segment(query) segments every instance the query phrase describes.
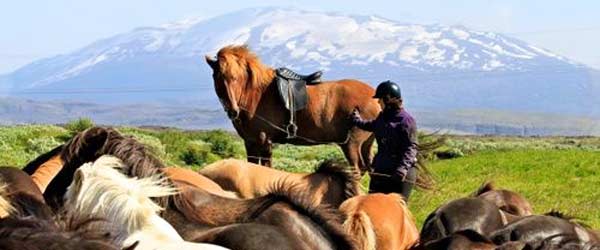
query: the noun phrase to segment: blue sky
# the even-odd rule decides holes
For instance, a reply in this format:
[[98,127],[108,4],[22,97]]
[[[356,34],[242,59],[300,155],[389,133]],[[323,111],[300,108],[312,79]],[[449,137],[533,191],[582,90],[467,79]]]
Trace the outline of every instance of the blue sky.
[[107,37],[142,26],[153,26],[190,17],[210,17],[245,8],[264,6],[281,6],[320,11],[330,11],[354,14],[374,14],[407,23],[429,24],[434,23],[449,25],[459,24],[473,29],[505,33],[553,51],[593,67],[600,69],[600,51],[597,47],[600,43],[600,1],[577,0],[569,1],[549,0],[545,1],[535,0],[451,0],[390,1],[306,0],[287,1],[277,0],[255,1],[248,0],[230,1],[226,0],[216,1],[184,0],[173,1],[159,0],[154,1],[140,0],[110,0],[96,1],[58,0],[48,1],[21,0],[17,1],[4,1],[0,9],[0,74],[10,72],[31,61],[61,53],[67,53],[90,43],[98,39]]

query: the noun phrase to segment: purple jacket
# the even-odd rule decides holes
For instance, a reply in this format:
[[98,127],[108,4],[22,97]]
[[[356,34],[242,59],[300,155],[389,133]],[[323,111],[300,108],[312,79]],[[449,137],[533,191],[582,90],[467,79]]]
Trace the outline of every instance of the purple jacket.
[[374,120],[368,121],[364,120],[359,116],[353,116],[352,120],[353,124],[364,130],[374,132],[378,146],[378,151],[373,161],[374,172],[393,175],[398,174],[406,175],[409,168],[414,167],[416,162],[417,150],[417,127],[414,118],[403,108],[399,110],[391,109],[386,109],[379,114]]

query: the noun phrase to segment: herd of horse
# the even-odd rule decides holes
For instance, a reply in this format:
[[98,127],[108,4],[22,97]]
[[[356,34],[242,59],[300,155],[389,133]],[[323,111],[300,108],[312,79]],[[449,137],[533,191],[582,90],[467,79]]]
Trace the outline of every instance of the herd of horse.
[[471,195],[441,205],[429,215],[420,231],[405,201],[398,194],[363,194],[359,188],[360,174],[347,164],[331,161],[323,161],[313,173],[290,173],[235,159],[222,160],[206,166],[197,172],[189,169],[166,166],[140,142],[111,128],[92,127],[76,135],[65,143],[31,161],[22,170],[15,167],[0,167],[0,249],[167,249],[238,249],[242,250],[281,249],[401,250],[406,249],[532,249],[600,249],[598,233],[558,212],[534,216],[531,206],[524,197],[512,191],[495,189],[491,184],[484,185]]

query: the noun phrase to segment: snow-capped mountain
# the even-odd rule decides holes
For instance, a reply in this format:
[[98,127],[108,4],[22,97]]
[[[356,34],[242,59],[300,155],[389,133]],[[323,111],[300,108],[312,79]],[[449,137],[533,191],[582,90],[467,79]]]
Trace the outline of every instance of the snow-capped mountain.
[[290,67],[302,73],[318,70],[325,70],[325,79],[356,78],[375,84],[381,80],[391,79],[400,83],[406,97],[412,105],[434,109],[471,108],[495,108],[515,111],[556,112],[574,112],[585,115],[600,115],[595,109],[599,93],[597,73],[582,65],[547,50],[501,34],[471,30],[462,26],[427,25],[407,24],[379,17],[316,12],[282,8],[258,8],[243,10],[209,19],[191,19],[155,27],[140,28],[102,40],[71,53],[37,61],[14,72],[2,80],[0,89],[10,89],[10,93],[43,99],[66,98],[109,103],[181,100],[192,99],[218,105],[213,89],[210,71],[203,59],[204,54],[214,55],[219,48],[231,44],[248,44],[269,65]]

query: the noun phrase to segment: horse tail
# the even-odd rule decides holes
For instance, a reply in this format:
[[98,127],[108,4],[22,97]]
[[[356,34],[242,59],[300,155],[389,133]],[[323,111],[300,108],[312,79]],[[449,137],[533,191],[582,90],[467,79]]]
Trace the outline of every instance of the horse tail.
[[472,195],[471,193],[471,197],[477,197],[487,192],[495,190],[496,188],[493,182],[494,181],[485,181]]
[[344,196],[341,200],[345,200],[360,194],[360,189],[359,185],[360,179],[360,175],[356,171],[344,164],[331,159],[321,162],[313,174],[321,174],[334,177],[339,180],[343,183]]
[[373,144],[375,140],[375,135],[376,134],[372,133],[371,134],[365,141],[363,141],[360,147],[361,153],[359,154],[360,160],[365,168],[360,170],[361,171],[361,175],[366,171],[371,171],[371,164],[370,160],[372,155],[372,151]]
[[376,250],[376,237],[371,220],[365,212],[361,211],[354,211],[354,213],[350,214],[344,222],[343,225],[344,228],[348,234],[353,235],[357,238],[357,248],[361,250]]
[[434,177],[432,173],[428,167],[428,160],[436,149],[446,144],[447,137],[444,134],[437,138],[433,137],[438,133],[436,132],[430,134],[420,134],[418,139],[419,143],[417,147],[418,148],[417,159],[416,167],[418,171],[418,174],[416,182],[416,187],[427,190],[433,190],[435,187],[435,181]]

